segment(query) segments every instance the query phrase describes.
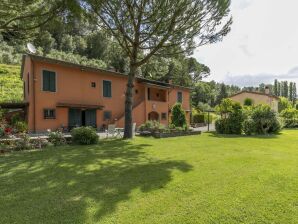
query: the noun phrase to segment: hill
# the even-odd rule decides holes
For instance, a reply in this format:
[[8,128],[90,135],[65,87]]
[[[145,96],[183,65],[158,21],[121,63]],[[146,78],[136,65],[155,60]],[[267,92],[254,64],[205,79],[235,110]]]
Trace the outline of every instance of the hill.
[[17,102],[22,101],[23,97],[23,83],[20,77],[20,66],[18,65],[12,65],[0,64],[0,102]]

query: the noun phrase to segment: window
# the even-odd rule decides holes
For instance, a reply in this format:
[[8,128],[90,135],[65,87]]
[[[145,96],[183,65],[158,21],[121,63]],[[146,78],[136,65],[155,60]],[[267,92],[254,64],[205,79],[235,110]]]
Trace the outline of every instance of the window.
[[160,94],[158,93],[156,93],[156,97],[158,97],[159,99]]
[[111,111],[104,111],[104,121],[109,120],[111,120]]
[[111,86],[111,81],[103,80],[103,96],[106,97],[112,97]]
[[56,92],[56,73],[51,71],[44,70],[43,73],[43,91]]
[[162,113],[161,115],[161,119],[164,120],[168,119],[167,118],[167,113]]
[[92,88],[96,88],[96,83],[95,82],[91,82],[91,86]]
[[182,92],[177,92],[177,102],[182,103],[183,99],[183,97]]
[[138,94],[138,89],[135,89],[135,94]]
[[44,109],[44,119],[55,119],[56,118],[55,109]]

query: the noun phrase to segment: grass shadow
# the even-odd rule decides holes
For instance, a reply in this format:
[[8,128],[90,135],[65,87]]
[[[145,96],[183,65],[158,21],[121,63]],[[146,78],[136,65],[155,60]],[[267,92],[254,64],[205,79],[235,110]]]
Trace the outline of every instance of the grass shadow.
[[186,173],[193,168],[184,161],[168,160],[161,160],[148,156],[146,150],[151,144],[137,144],[129,141],[117,140],[108,140],[94,146],[68,146],[48,149],[43,151],[14,153],[0,158],[0,201],[0,210],[5,214],[0,217],[1,223],[72,223],[98,222],[107,215],[113,213],[120,202],[124,202],[130,199],[130,195],[133,190],[137,189],[145,193],[160,189],[167,185],[172,179],[171,171],[178,170]]
[[249,135],[251,136],[243,135],[227,134],[219,134],[215,132],[208,132],[209,136],[219,138],[228,138],[226,139],[233,138],[246,138],[263,139],[274,139],[279,138],[280,135],[282,135],[282,133],[273,134],[265,135]]

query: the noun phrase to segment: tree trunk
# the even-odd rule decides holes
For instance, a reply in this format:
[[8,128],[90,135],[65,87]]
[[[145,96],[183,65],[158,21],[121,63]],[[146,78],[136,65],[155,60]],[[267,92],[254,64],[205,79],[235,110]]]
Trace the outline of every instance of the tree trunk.
[[125,110],[125,120],[124,139],[128,139],[133,138],[132,122],[133,122],[132,116],[133,104],[133,94],[134,80],[136,73],[137,68],[135,64],[131,62],[130,67],[130,71],[128,77],[127,87],[126,91]]

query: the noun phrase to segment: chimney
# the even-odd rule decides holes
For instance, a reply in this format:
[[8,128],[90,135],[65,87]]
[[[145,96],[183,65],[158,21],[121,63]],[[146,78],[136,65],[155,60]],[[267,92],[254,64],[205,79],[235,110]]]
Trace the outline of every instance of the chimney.
[[265,94],[269,95],[270,94],[270,90],[268,86],[266,86],[265,89]]
[[172,84],[172,79],[169,79],[168,82],[170,84]]

